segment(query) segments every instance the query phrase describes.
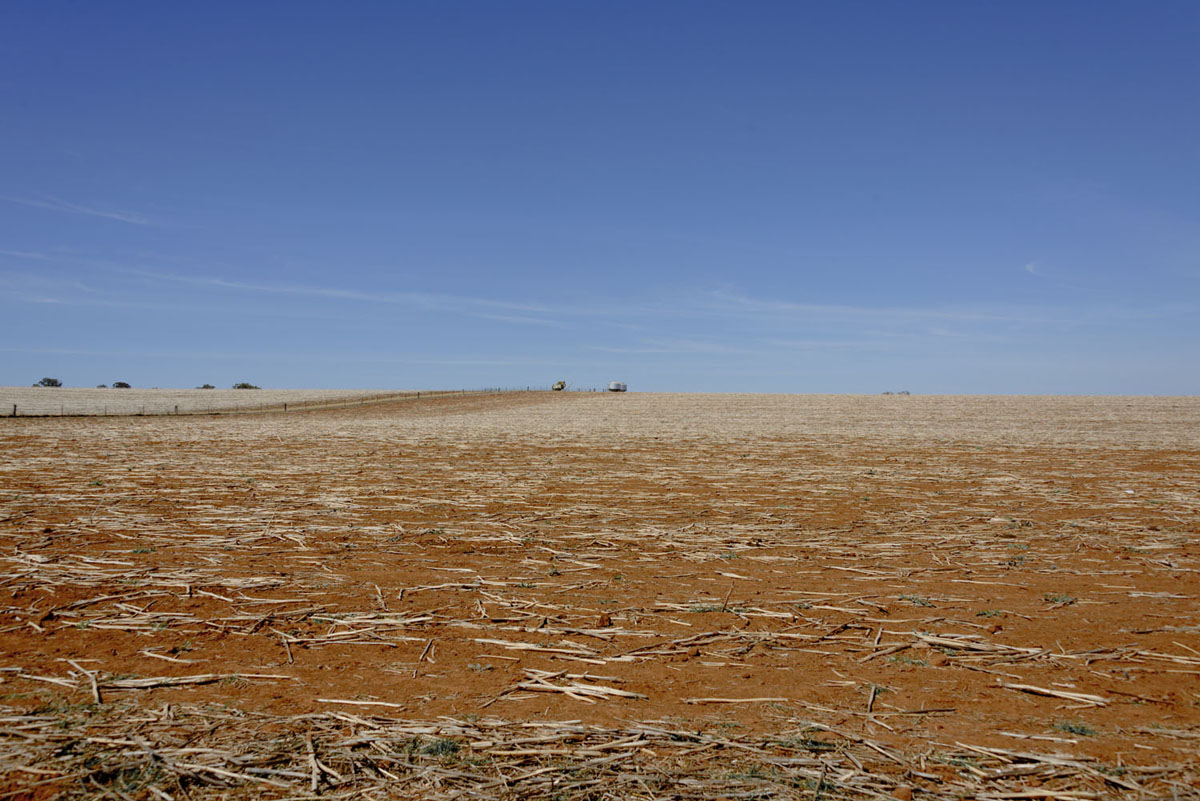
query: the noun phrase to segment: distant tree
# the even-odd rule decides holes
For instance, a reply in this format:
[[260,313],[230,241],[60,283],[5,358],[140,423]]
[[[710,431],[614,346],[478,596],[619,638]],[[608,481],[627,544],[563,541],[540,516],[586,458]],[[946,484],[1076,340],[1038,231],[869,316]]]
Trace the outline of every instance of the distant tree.
[[215,389],[214,385],[213,385],[206,383],[202,385],[197,389]]
[[107,388],[107,385],[105,384],[101,384],[96,387],[97,388]]
[[260,387],[252,384],[248,382],[240,382],[234,384],[232,388],[237,389],[260,389]]
[[47,387],[61,387],[62,383],[59,379],[50,377],[44,377],[34,386]]
[[112,388],[131,388],[131,385],[129,383],[122,381],[117,381],[112,383]]

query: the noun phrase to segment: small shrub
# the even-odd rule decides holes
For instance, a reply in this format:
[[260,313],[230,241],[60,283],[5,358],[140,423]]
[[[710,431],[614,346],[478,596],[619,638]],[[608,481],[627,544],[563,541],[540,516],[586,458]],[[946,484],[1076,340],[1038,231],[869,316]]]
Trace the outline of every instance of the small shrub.
[[460,745],[454,740],[447,738],[439,738],[421,748],[422,752],[428,755],[442,757],[456,755],[460,749]]
[[927,666],[927,662],[921,659],[901,654],[890,656],[889,661],[893,663],[912,666]]
[[780,740],[774,744],[783,748],[802,749],[806,751],[835,751],[839,747],[835,743],[816,739],[817,730],[806,728],[799,734]]
[[261,387],[252,384],[248,382],[238,382],[231,387],[234,389],[239,389],[252,390],[261,389]]
[[125,389],[131,388],[131,385],[129,383],[122,381],[117,381],[112,383],[112,388],[116,388]]
[[196,388],[199,389],[215,389],[214,385],[213,385],[206,383]]
[[1054,724],[1055,729],[1066,733],[1075,734],[1083,736],[1092,736],[1096,734],[1096,730],[1079,721],[1059,721]]
[[1046,602],[1055,604],[1070,605],[1075,603],[1077,599],[1067,594],[1061,593],[1045,593],[1043,597]]
[[96,387],[97,388],[108,388],[106,384],[101,384]]
[[929,599],[914,595],[900,595],[898,600],[911,602],[915,605],[923,607],[934,607],[934,605]]

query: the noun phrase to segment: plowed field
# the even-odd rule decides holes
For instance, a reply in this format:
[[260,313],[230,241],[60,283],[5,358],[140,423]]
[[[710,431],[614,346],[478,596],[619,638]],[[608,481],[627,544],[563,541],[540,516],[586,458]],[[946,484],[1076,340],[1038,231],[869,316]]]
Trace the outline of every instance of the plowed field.
[[618,798],[1183,798],[1200,796],[1200,398],[879,397],[518,393],[260,416],[0,420],[0,797],[205,798],[209,797]]

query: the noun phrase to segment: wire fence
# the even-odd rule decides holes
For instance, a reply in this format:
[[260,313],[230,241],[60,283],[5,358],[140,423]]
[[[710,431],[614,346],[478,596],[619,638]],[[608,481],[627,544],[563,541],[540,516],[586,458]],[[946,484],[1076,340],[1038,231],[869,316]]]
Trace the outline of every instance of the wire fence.
[[0,390],[0,416],[11,417],[189,416],[296,412],[308,410],[353,407],[396,401],[533,391],[533,387],[492,388],[449,390],[366,391],[274,390],[152,390],[45,388]]

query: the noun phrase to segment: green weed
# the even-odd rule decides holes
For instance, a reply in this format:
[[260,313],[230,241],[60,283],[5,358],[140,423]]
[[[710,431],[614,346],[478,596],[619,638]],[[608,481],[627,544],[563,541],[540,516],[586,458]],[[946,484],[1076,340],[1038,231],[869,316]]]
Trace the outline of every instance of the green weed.
[[889,661],[893,663],[914,666],[928,666],[926,661],[901,654],[897,654],[890,657]]
[[1096,730],[1082,722],[1078,721],[1059,721],[1054,724],[1055,729],[1062,732],[1084,736],[1092,736],[1096,734]]
[[447,738],[438,738],[429,743],[421,747],[421,752],[427,755],[439,757],[447,757],[457,755],[461,747],[455,740]]

